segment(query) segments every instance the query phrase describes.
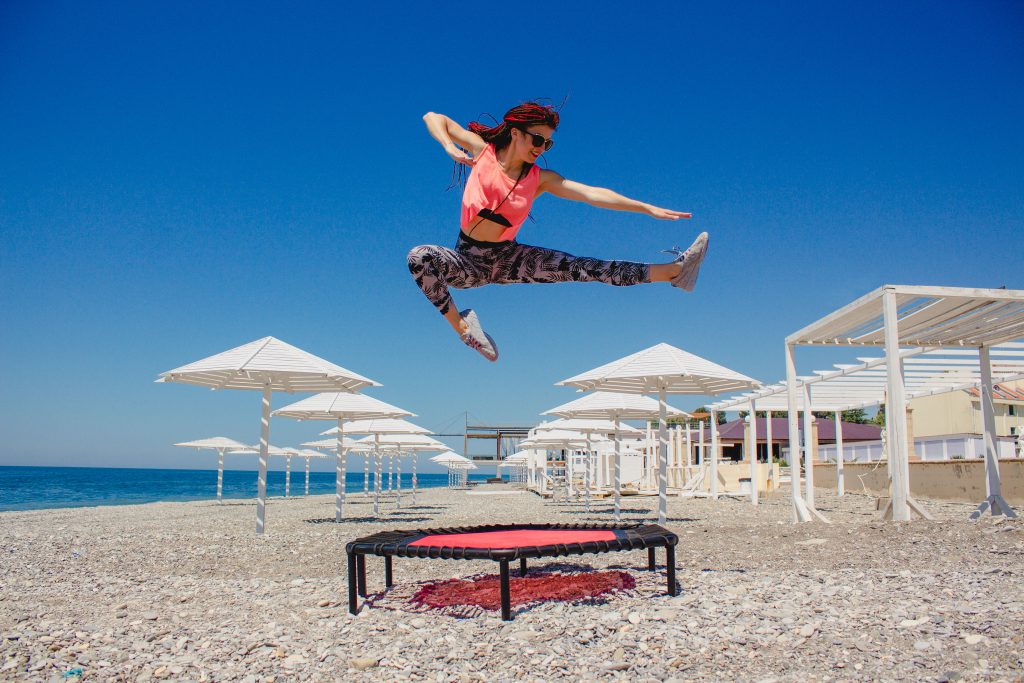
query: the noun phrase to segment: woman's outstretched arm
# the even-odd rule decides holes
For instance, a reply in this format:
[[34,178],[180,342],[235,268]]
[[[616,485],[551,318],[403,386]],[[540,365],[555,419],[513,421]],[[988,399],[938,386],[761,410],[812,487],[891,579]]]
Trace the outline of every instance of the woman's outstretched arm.
[[445,150],[450,157],[457,162],[472,166],[475,158],[484,148],[486,144],[480,136],[464,128],[447,116],[429,111],[423,118],[429,132]]
[[553,171],[542,169],[538,194],[545,191],[562,198],[585,203],[606,209],[644,213],[658,219],[675,220],[682,218],[690,218],[692,214],[658,207],[626,197],[609,189],[590,186],[567,179]]

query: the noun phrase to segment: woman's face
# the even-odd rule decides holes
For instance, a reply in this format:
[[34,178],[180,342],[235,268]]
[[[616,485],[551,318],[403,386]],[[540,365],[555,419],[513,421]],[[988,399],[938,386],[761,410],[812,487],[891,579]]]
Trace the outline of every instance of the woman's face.
[[545,141],[550,140],[555,130],[547,125],[539,124],[526,127],[526,133],[515,127],[512,132],[512,140],[510,146],[513,157],[517,160],[527,163],[536,163],[539,157],[545,150],[544,141],[538,146],[534,146],[534,136],[541,136]]

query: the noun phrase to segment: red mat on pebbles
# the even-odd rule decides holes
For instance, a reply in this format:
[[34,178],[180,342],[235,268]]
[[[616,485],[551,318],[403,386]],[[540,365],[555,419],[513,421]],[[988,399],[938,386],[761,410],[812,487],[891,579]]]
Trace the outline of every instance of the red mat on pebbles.
[[[547,601],[572,601],[597,597],[620,590],[627,590],[635,587],[636,581],[630,574],[620,571],[600,571],[578,574],[546,574],[534,577],[512,578],[510,582],[511,606]],[[419,589],[411,600],[414,604],[437,609],[458,606],[475,606],[490,610],[500,610],[500,582],[498,576],[490,575],[474,580],[455,579],[426,585]]]

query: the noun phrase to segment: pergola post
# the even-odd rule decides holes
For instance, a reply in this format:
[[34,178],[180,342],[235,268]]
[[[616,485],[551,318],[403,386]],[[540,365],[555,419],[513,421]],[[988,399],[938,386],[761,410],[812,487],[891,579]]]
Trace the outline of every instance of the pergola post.
[[658,455],[659,524],[665,524],[667,520],[667,477],[668,455],[667,413],[666,390],[665,384],[662,380],[659,384],[658,396],[659,400],[659,412],[658,435],[659,444]]
[[690,468],[692,467],[692,438],[689,420],[687,420],[685,424],[685,450],[686,454],[685,465],[683,472],[683,483],[684,485],[689,483]]
[[697,453],[699,462],[702,470],[706,463],[706,450],[703,432],[704,426],[703,419],[698,422],[698,444]]
[[903,366],[899,351],[898,313],[895,292],[891,289],[886,289],[882,296],[885,349],[887,364],[886,425],[888,453],[891,478],[890,503],[883,516],[890,517],[894,521],[910,521],[911,511],[908,501],[910,497],[909,489],[908,464],[906,405],[903,376]]
[[835,411],[834,416],[836,440],[835,439],[836,451],[836,466],[837,494],[841,497],[845,495],[844,463],[843,440],[843,429],[840,411]]
[[983,425],[983,441],[986,484],[986,498],[970,516],[974,520],[979,519],[988,509],[993,516],[1004,515],[1009,518],[1016,518],[1016,514],[1001,495],[1001,481],[999,471],[994,410],[994,384],[992,374],[990,350],[988,346],[980,346],[979,351],[979,360],[981,380],[979,394]]
[[791,488],[794,522],[811,522],[811,509],[804,500],[800,491],[800,437],[798,419],[798,405],[797,382],[795,366],[795,346],[789,343],[785,345],[786,382],[787,388],[787,409],[789,440],[789,460],[791,475]]
[[270,414],[272,386],[269,381],[264,384],[262,399],[261,430],[258,470],[257,512],[256,531],[257,535],[265,533],[266,493],[269,443]]
[[814,419],[811,409],[811,391],[807,384],[802,384],[804,406],[803,415],[803,432],[804,474],[805,484],[804,499],[809,508],[814,508],[813,445],[813,427]]
[[711,445],[710,468],[711,481],[710,484],[710,495],[712,499],[717,499],[718,495],[718,475],[717,471],[718,451],[717,413],[713,410],[710,410],[709,425]]
[[774,474],[773,452],[772,439],[773,441],[772,422],[772,414],[770,410],[766,412],[766,453],[768,469],[767,470],[766,484],[774,481],[773,472]]
[[756,403],[752,400],[750,404],[750,429],[749,436],[751,447],[750,456],[751,460],[750,465],[750,472],[751,502],[754,506],[758,506],[758,483],[759,479],[758,474],[757,439],[756,410]]
[[309,484],[310,458],[305,456],[305,489],[304,494],[307,498],[309,494]]
[[370,466],[370,453],[365,451],[364,456],[364,497],[369,497]]
[[347,457],[343,445],[344,433],[344,419],[338,416],[337,421],[336,448],[336,484],[335,507],[335,521],[339,523],[343,520],[344,505],[346,501],[346,463]]

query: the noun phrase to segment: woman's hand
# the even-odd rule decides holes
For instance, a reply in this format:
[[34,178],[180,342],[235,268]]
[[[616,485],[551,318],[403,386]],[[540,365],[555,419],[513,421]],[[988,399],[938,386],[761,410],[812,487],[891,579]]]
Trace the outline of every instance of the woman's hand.
[[450,157],[457,163],[463,164],[471,167],[475,165],[476,159],[468,154],[453,143],[450,143],[445,146],[445,150]]
[[661,208],[651,205],[647,205],[646,209],[648,214],[657,219],[666,220],[677,220],[681,218],[689,219],[692,218],[692,214],[688,212],[683,212]]

